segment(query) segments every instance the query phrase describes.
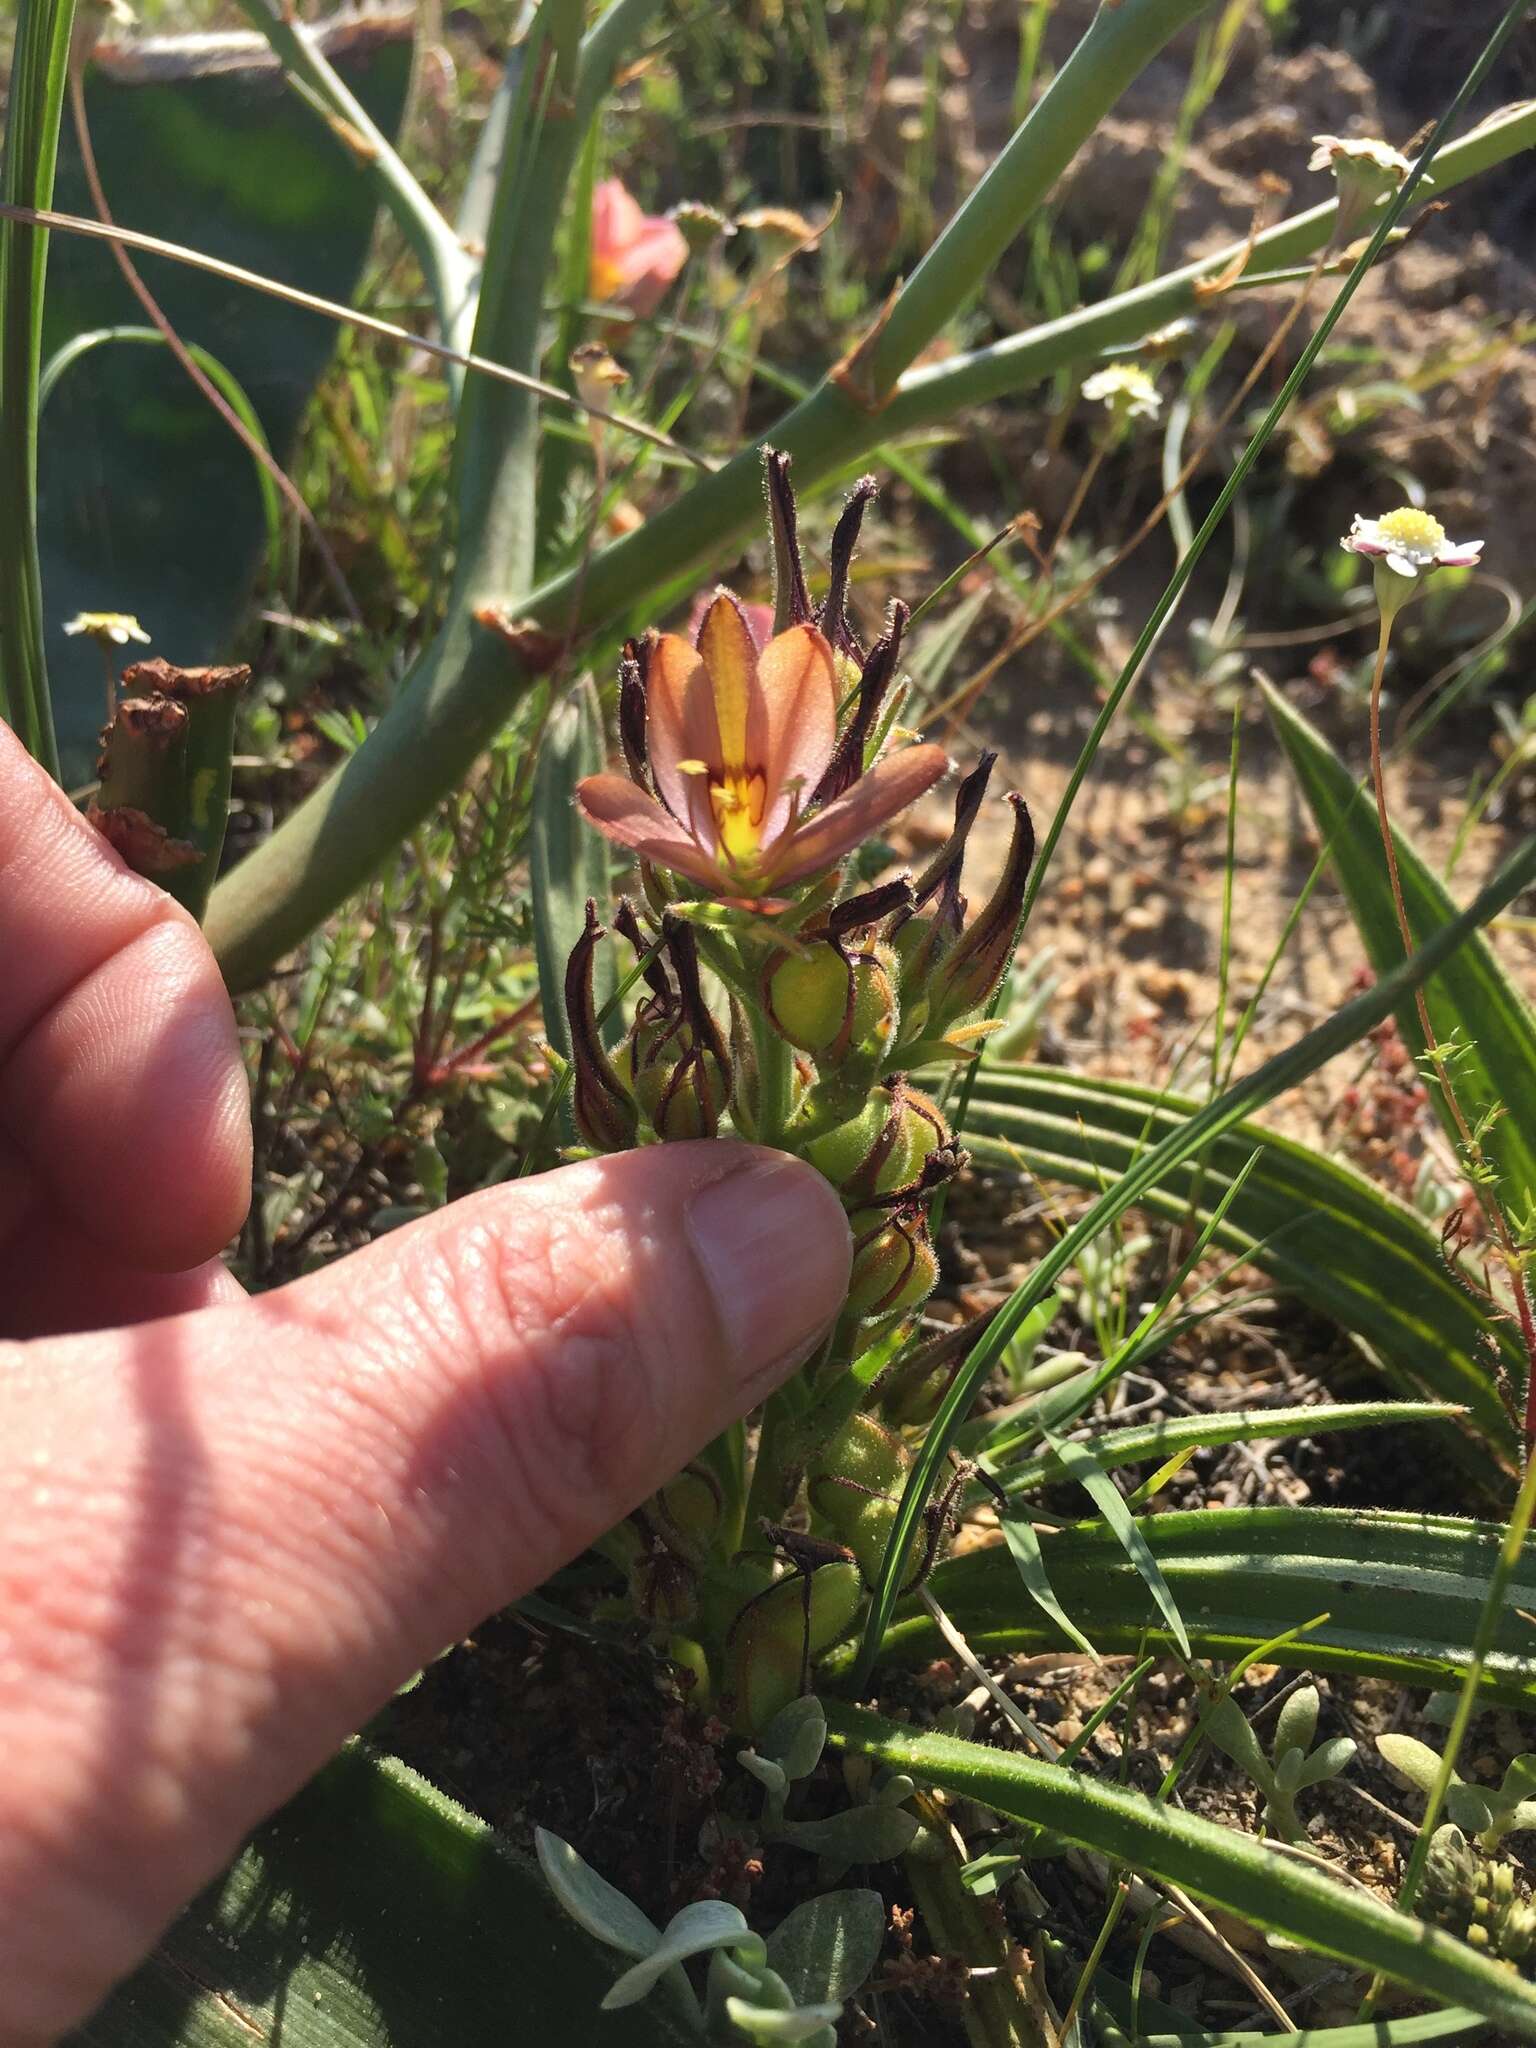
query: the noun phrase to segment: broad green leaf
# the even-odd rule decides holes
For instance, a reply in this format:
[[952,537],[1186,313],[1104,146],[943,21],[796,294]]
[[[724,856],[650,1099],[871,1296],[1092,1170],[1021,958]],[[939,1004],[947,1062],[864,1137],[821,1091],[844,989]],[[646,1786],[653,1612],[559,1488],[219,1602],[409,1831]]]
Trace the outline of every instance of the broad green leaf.
[[738,1908],[721,1899],[706,1899],[686,1905],[673,1917],[652,1950],[614,1983],[601,2001],[604,2012],[630,2007],[648,1995],[668,1972],[693,1957],[719,1949],[729,1949],[747,1969],[760,1966],[765,1959],[765,1944],[750,1928]]
[[808,1777],[817,1767],[825,1744],[826,1726],[824,1713],[815,1695],[808,1695],[790,1702],[775,1715],[757,1739],[755,1746],[759,1754],[779,1765],[786,1779],[793,1781]]
[[600,2038],[605,2048],[677,2048],[698,2042],[659,2001],[603,2018],[597,2004],[616,1973],[615,1960],[562,1912],[533,1862],[404,1766],[355,1742],[252,1840],[233,1866],[183,1914],[152,1957],[70,2040],[73,2048],[479,2048]]
[[[1105,1431],[1084,1445],[1102,1472],[1154,1459],[1167,1460],[1197,1449],[1258,1440],[1272,1441],[1420,1421],[1449,1420],[1464,1412],[1448,1404],[1381,1401],[1239,1410],[1204,1415],[1164,1418]],[[1047,1449],[1001,1467],[989,1467],[1004,1492],[1013,1499],[1068,1477],[1067,1468],[1054,1450]]]
[[1053,1245],[1034,1271],[1003,1304],[953,1380],[930,1425],[904,1486],[870,1603],[855,1666],[858,1683],[867,1681],[889,1624],[918,1527],[950,1448],[976,1393],[1024,1321],[1051,1292],[1062,1274],[1123,1214],[1189,1162],[1203,1156],[1244,1118],[1313,1072],[1387,1016],[1398,999],[1452,955],[1458,946],[1536,879],[1535,838],[1518,851],[1453,922],[1437,931],[1412,959],[1172,1129],[1129,1167]]
[[[1328,1618],[1270,1652],[1270,1660],[1293,1668],[1345,1670],[1430,1688],[1456,1683],[1464,1672],[1502,1532],[1490,1525],[1403,1513],[1303,1508],[1256,1508],[1169,1513],[1141,1518],[1141,1529],[1176,1597],[1197,1654],[1229,1660],[1323,1615]],[[1169,1635],[1143,1583],[1111,1533],[1095,1522],[1062,1530],[1041,1539],[1052,1582],[1063,1605],[1087,1627],[1100,1653],[1130,1652]],[[1012,1560],[1000,1545],[944,1562],[931,1579],[933,1596],[980,1655],[1001,1654],[1062,1641],[1062,1633],[1021,1597]],[[1520,1614],[1536,1608],[1536,1545],[1521,1559],[1484,1676],[1483,1696],[1527,1711],[1536,1706],[1536,1633]],[[911,1660],[940,1653],[941,1639],[924,1609],[908,1607],[887,1634],[881,1654]],[[846,1670],[852,1651],[841,1645],[823,1661],[829,1679]]]
[[[1536,1201],[1536,1015],[1502,967],[1491,945],[1481,935],[1471,940],[1425,984],[1423,992],[1435,1035],[1443,1046],[1460,1048],[1450,1070],[1455,1091],[1472,1126],[1487,1112],[1499,1112],[1485,1139],[1488,1154],[1501,1170],[1503,1199],[1518,1211]],[[1401,962],[1403,951],[1372,792],[1360,786],[1327,742],[1275,689],[1265,686],[1267,708],[1350,905],[1367,954],[1379,974]],[[1418,944],[1455,916],[1455,905],[1436,875],[1404,834],[1393,826],[1400,883],[1411,929]],[[1424,1033],[1412,998],[1398,1003],[1395,1014],[1404,1040],[1418,1058],[1425,1053]],[[1454,1144],[1458,1134],[1433,1080],[1428,1087]]]
[[624,1954],[638,1958],[650,1957],[662,1945],[662,1932],[636,1904],[593,1869],[569,1843],[541,1827],[535,1831],[535,1847],[541,1871],[561,1906],[589,1935]]
[[781,1823],[775,1835],[799,1848],[843,1864],[885,1861],[905,1853],[921,1827],[917,1817],[900,1806],[873,1803],[837,1811],[821,1819]]
[[[571,1047],[564,1002],[564,979],[568,958],[582,932],[587,899],[606,903],[608,870],[603,838],[584,824],[572,801],[577,781],[602,769],[604,754],[602,719],[596,689],[590,677],[584,677],[563,701],[552,708],[541,736],[534,780],[529,845],[535,940],[545,1035],[565,1059],[570,1057]],[[594,997],[599,1012],[611,995],[616,981],[611,949],[602,945],[596,953]]]
[[[63,636],[62,625],[81,609],[135,612],[154,639],[149,652],[186,665],[226,660],[267,540],[267,511],[251,458],[164,348],[102,348],[76,364],[57,387],[41,423],[38,527],[47,651],[67,780],[89,778],[102,706],[103,669],[95,647]],[[211,64],[200,39],[186,39],[146,66],[129,54],[92,63],[86,78],[87,112],[103,184],[119,223],[243,265],[288,284],[345,302],[353,295],[373,235],[376,209],[368,180],[338,136],[275,79],[265,54]],[[174,263],[139,257],[141,271],[181,338],[213,355],[248,396],[274,454],[286,461],[315,384],[337,345],[333,322]],[[105,244],[56,233],[50,255],[43,347],[50,357],[81,334],[145,320]],[[368,26],[325,36],[326,53],[380,128],[394,135],[410,84],[411,36]],[[59,158],[57,206],[80,215],[94,212],[68,123]],[[350,578],[397,577],[399,565],[361,555],[347,565]],[[339,599],[324,585],[313,600],[329,616],[339,616]]]
[[822,2001],[836,2006],[857,1992],[875,1968],[884,1940],[886,1916],[882,1895],[869,1889],[847,1889],[823,1893],[800,1903],[768,1937],[767,1962],[786,1983],[798,2006]]
[[[1341,1161],[1247,1122],[1212,1143],[1201,1162],[1180,1165],[1140,1198],[1145,1208],[1201,1226],[1255,1150],[1258,1160],[1214,1234],[1218,1247],[1248,1259],[1278,1285],[1341,1324],[1404,1390],[1465,1405],[1478,1430],[1507,1457],[1516,1451],[1515,1431],[1494,1387],[1494,1359],[1515,1380],[1523,1367],[1517,1338],[1447,1267],[1434,1226]],[[1124,1171],[1198,1109],[1193,1100],[1120,1082],[1071,1076],[1055,1068],[984,1069],[973,1095],[967,1144],[987,1165],[1024,1165],[1035,1174],[1093,1188]]]
[[1373,1970],[1428,1996],[1456,2001],[1493,2019],[1521,2038],[1536,2039],[1536,1988],[1454,1939],[1304,1864],[1276,1854],[1252,1837],[1105,1781],[1024,1756],[940,1735],[922,1734],[856,1707],[829,1703],[829,1738],[834,1745],[908,1772],[921,1782],[970,1798],[1015,1821],[1047,1827],[1068,1841],[1098,1852],[1154,1881],[1177,1884],[1248,1923],[1363,1971]]

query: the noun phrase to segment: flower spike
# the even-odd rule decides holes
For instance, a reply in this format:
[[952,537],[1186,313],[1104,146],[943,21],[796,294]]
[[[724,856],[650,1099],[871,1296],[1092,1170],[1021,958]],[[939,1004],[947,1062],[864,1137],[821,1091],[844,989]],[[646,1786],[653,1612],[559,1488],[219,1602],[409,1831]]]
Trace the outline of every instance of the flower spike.
[[790,481],[790,458],[782,452],[765,450],[765,472],[774,550],[774,633],[782,633],[791,626],[811,624],[815,617],[805,579],[798,541],[796,504]]
[[569,956],[564,983],[565,1004],[572,1051],[572,1112],[579,1134],[594,1150],[605,1153],[632,1149],[639,1123],[636,1108],[603,1047],[597,1025],[594,1000],[594,962],[597,943],[603,935],[594,899],[587,899],[584,931]]

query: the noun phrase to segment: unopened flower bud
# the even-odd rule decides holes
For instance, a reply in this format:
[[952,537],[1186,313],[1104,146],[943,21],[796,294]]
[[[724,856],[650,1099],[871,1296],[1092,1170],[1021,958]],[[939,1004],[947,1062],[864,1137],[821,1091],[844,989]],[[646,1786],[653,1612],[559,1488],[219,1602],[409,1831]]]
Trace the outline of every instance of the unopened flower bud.
[[1015,791],[1007,796],[1015,811],[1013,834],[1004,870],[993,896],[961,936],[938,970],[931,1000],[932,1029],[939,1034],[982,1007],[994,992],[1009,964],[1016,942],[1028,875],[1035,849],[1034,829],[1024,799]]
[[596,1020],[594,997],[594,963],[596,946],[604,931],[597,918],[596,902],[588,898],[584,932],[573,949],[566,969],[564,994],[572,1060],[572,1113],[579,1134],[595,1151],[608,1153],[631,1149],[635,1144],[638,1122],[635,1105],[602,1044]]
[[854,712],[839,741],[836,751],[816,792],[817,801],[828,804],[849,789],[864,772],[866,749],[875,732],[879,713],[899,665],[903,637],[910,614],[909,608],[898,600],[891,601],[886,632],[859,666],[858,695]]
[[937,1283],[937,1260],[921,1215],[911,1217],[867,1209],[849,1218],[855,1241],[847,1305],[851,1314],[868,1320],[905,1312],[918,1307]]

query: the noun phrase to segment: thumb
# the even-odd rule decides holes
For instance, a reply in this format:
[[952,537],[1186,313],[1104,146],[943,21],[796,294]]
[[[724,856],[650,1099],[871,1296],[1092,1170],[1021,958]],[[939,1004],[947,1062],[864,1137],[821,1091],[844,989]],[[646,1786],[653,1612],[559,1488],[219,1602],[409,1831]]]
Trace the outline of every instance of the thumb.
[[834,1193],[805,1165],[737,1143],[662,1146],[583,1164],[471,1198],[285,1291],[108,1334],[0,1347],[0,1525],[8,1531],[0,1594],[8,1626],[0,1672],[0,1953],[27,1963],[0,1978],[0,2048],[48,2040],[88,2009],[250,1831],[418,1666],[614,1523],[804,1360],[841,1307],[850,1260],[847,1226]]

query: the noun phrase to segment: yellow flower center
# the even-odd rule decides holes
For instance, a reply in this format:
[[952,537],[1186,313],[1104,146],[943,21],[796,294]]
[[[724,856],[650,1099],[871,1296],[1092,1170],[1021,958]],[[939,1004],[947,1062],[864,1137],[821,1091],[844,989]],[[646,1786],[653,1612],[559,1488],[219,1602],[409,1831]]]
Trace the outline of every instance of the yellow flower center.
[[1379,533],[1391,544],[1413,551],[1434,554],[1445,541],[1445,530],[1439,521],[1423,510],[1409,507],[1395,510],[1377,521]]
[[[765,806],[766,786],[764,773],[724,766],[720,780],[709,783],[709,795],[719,849],[731,864],[740,868],[754,865],[761,843],[761,825]],[[709,776],[711,767],[703,760],[691,759],[678,762],[679,771],[690,776]]]
[[760,830],[765,804],[766,785],[763,774],[732,773],[728,770],[722,781],[710,785],[710,797],[721,850],[735,866],[748,866],[753,863],[760,848]]

